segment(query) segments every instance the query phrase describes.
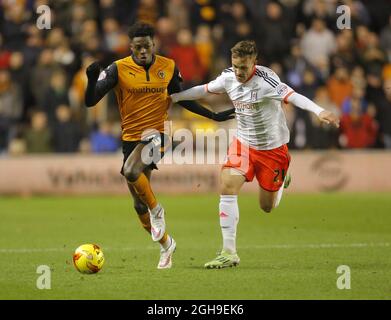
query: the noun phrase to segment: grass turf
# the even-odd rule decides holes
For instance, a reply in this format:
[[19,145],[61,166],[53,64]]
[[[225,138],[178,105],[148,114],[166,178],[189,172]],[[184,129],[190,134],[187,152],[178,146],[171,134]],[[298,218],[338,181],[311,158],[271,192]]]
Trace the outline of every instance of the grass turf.
[[[160,250],[141,227],[127,197],[68,197],[1,198],[0,204],[0,299],[362,299],[391,299],[391,194],[338,194],[308,195],[286,194],[278,209],[269,214],[259,212],[256,195],[240,195],[239,202],[241,215],[238,233],[238,253],[241,259],[241,265],[235,269],[205,270],[203,264],[214,257],[222,244],[217,211],[218,195],[168,196],[158,196],[165,208],[168,230],[175,237],[177,244],[173,267],[169,270],[156,270]],[[77,246],[84,243],[97,243],[103,248],[106,261],[102,271],[93,275],[82,275],[75,270],[72,264],[72,253]],[[39,290],[36,286],[37,275],[36,270],[38,265],[49,265],[52,271],[51,290]],[[338,290],[336,286],[337,276],[336,270],[339,265],[348,265],[351,269],[351,290]]]

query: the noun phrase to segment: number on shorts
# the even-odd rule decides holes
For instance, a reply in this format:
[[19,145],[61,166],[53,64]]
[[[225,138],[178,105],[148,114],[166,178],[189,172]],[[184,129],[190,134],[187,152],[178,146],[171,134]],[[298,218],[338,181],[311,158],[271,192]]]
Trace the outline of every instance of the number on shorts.
[[[275,169],[277,170],[274,170],[275,175],[274,178],[274,182],[277,183],[279,181],[278,178],[280,174],[280,169]],[[285,177],[285,169],[281,169],[281,181],[284,181]]]

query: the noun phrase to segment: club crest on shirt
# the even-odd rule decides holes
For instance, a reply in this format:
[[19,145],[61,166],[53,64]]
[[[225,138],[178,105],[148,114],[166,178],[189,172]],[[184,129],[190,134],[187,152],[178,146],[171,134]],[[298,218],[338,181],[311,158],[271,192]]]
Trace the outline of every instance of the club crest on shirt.
[[251,100],[252,102],[256,102],[257,100],[257,91],[251,91]]
[[159,78],[164,79],[165,75],[165,72],[163,70],[159,70],[157,74]]

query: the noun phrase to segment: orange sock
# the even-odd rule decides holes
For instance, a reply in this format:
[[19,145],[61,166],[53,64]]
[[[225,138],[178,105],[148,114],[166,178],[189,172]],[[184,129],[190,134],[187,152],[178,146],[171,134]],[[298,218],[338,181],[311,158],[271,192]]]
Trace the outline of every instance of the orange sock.
[[141,173],[141,174],[137,180],[133,182],[129,182],[133,187],[139,197],[148,207],[151,210],[156,207],[157,203],[157,201],[152,191],[149,180],[147,178],[144,173]]
[[[138,215],[138,217],[144,229],[149,233],[151,233],[151,226],[149,212],[148,212],[141,215]],[[161,244],[163,244],[167,241],[168,237],[168,234],[165,232],[161,240],[159,240],[160,245]]]

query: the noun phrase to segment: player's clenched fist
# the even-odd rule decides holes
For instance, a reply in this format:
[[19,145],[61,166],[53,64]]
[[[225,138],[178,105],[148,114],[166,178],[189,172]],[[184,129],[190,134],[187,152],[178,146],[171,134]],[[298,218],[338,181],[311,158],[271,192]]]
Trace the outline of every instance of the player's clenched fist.
[[217,113],[213,113],[212,121],[213,120],[220,122],[232,119],[236,118],[235,117],[235,108],[233,108],[231,109]]
[[325,110],[324,110],[318,116],[321,121],[327,124],[330,124],[336,127],[337,128],[339,128],[339,124],[340,122],[338,117],[333,113],[329,111]]
[[87,67],[86,72],[88,78],[92,80],[97,80],[99,76],[100,72],[100,66],[99,62],[96,61]]

